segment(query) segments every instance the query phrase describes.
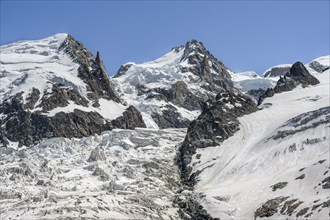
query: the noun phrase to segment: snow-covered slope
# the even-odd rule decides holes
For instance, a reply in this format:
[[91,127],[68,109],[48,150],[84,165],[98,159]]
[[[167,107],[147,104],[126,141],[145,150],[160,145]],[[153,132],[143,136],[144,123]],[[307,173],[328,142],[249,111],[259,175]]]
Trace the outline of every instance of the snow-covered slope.
[[214,98],[219,91],[232,88],[231,76],[228,69],[205,49],[202,43],[195,40],[187,42],[185,46],[179,46],[174,48],[168,53],[156,60],[140,64],[129,63],[122,66],[113,80],[117,86],[117,91],[123,99],[141,111],[144,119],[148,127],[158,128],[159,127],[187,127],[190,121],[198,116],[203,104],[207,99]]
[[222,219],[249,219],[265,217],[280,219],[306,219],[329,219],[330,200],[329,191],[330,186],[329,167],[329,147],[330,135],[329,124],[330,112],[329,105],[330,95],[329,79],[330,71],[327,70],[316,76],[321,83],[315,86],[310,86],[305,88],[299,87],[292,91],[280,93],[264,100],[260,110],[254,113],[239,118],[240,128],[234,135],[226,140],[220,146],[205,148],[199,148],[193,157],[191,163],[194,172],[200,170],[199,181],[195,187],[195,193],[202,193],[207,195],[199,201],[212,216]]

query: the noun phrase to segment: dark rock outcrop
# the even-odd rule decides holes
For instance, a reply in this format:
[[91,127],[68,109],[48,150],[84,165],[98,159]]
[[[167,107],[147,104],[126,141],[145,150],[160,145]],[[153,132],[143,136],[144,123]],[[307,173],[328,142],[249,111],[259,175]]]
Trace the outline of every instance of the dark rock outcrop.
[[146,127],[146,126],[140,113],[134,106],[129,106],[123,114],[123,116],[121,116],[111,121],[111,127],[114,128],[129,129],[133,129],[137,127]]
[[265,73],[263,76],[266,77],[274,77],[283,76],[290,71],[290,67],[288,66],[277,66],[272,68],[266,72]]
[[288,182],[281,182],[277,183],[271,186],[272,190],[272,191],[276,191],[278,189],[282,189],[287,186]]
[[329,65],[327,66],[325,66],[321,64],[317,61],[313,61],[308,64],[310,68],[311,68],[317,72],[319,73],[323,73],[325,71],[329,69]]
[[255,219],[259,217],[260,218],[266,217],[270,217],[279,211],[279,208],[281,204],[282,203],[290,197],[279,197],[269,200],[262,205],[261,207],[256,210],[254,215]]
[[200,116],[189,125],[187,134],[184,141],[179,150],[177,158],[177,162],[181,171],[181,177],[184,184],[189,187],[193,187],[197,180],[196,179],[197,175],[191,174],[192,169],[189,165],[193,154],[195,154],[197,148],[201,148],[210,147],[218,145],[231,136],[237,131],[239,130],[239,123],[237,119],[239,117],[253,112],[257,110],[255,103],[250,98],[239,93],[228,92],[218,93],[215,101],[210,101],[205,103],[203,110]]
[[198,196],[189,194],[184,194],[175,197],[174,202],[180,209],[179,210],[179,214],[182,219],[187,220],[219,220],[219,218],[214,218],[209,214],[207,212],[202,205],[199,204],[198,200],[199,200]]
[[[141,115],[133,106],[128,107],[124,112],[123,115],[112,121],[106,121],[98,112],[86,112],[76,109],[72,112],[68,113],[60,112],[51,117],[44,115],[40,112],[33,112],[25,111],[22,104],[17,104],[17,100],[14,100],[11,105],[5,102],[5,107],[12,109],[11,107],[18,109],[14,112],[10,112],[5,119],[0,119],[0,124],[4,125],[0,128],[0,140],[4,145],[8,144],[8,140],[15,142],[19,142],[20,145],[30,146],[37,143],[43,139],[55,137],[65,137],[70,138],[75,137],[79,138],[96,134],[100,134],[105,130],[111,130],[114,128],[134,129],[136,127],[145,127],[145,125]],[[0,112],[6,112],[6,108],[0,107]]]
[[159,127],[163,129],[164,128],[174,127],[177,128],[185,128],[189,126],[190,122],[190,121],[182,117],[173,106],[169,105],[167,105],[165,110],[164,111],[163,109],[161,114],[157,113],[154,113],[151,115],[152,117],[159,126]]
[[296,62],[291,68],[289,72],[289,73],[286,74],[286,76],[291,78],[298,82],[304,86],[313,85],[319,84],[320,83],[315,77],[310,74],[304,65],[300,62]]
[[165,101],[173,103],[173,104],[191,111],[192,110],[201,110],[203,105],[206,100],[215,98],[212,95],[208,94],[195,94],[190,90],[188,89],[187,84],[183,81],[176,81],[171,87],[167,89],[163,88],[158,88],[148,89],[144,87],[141,85],[138,86],[139,92],[140,95],[144,94],[148,94],[147,99],[154,98],[158,100],[165,100]]
[[114,92],[113,87],[110,81],[99,52],[98,51],[95,58],[84,46],[84,45],[77,41],[71,36],[69,35],[61,45],[59,49],[64,51],[70,55],[71,59],[80,65],[78,69],[78,75],[88,86],[87,90],[90,91],[88,95],[88,99],[94,99],[96,103],[99,98],[104,98],[108,100],[112,100],[116,102],[120,102],[120,100],[116,93]]
[[88,106],[89,101],[85,98],[80,95],[79,92],[73,89],[64,87],[58,84],[53,84],[51,92],[45,92],[44,96],[42,97],[41,102],[37,107],[40,107],[45,112],[55,109],[57,107],[64,107],[68,105],[69,101],[73,101],[75,104],[80,105],[85,107],[89,107]]
[[124,75],[127,71],[133,64],[123,64],[125,65],[121,65],[119,69],[115,75],[114,74],[113,78],[121,77],[120,76]]
[[206,49],[202,43],[196,40],[191,40],[186,43],[183,56],[181,57],[181,61],[187,60],[192,66],[187,69],[182,69],[182,72],[186,71],[190,71],[194,74],[199,76],[201,80],[207,82],[211,89],[217,92],[229,90],[233,89],[233,83],[230,75],[227,68],[225,67],[223,63],[218,60]]
[[293,90],[295,88],[299,85],[302,85],[303,87],[311,85],[315,85],[319,83],[319,82],[315,77],[310,74],[304,65],[300,62],[295,62],[297,63],[293,64],[289,71],[282,78],[281,76],[279,80],[274,88],[270,88],[266,90],[265,94],[260,97],[258,101],[258,106],[262,103],[264,99],[268,97],[272,97],[275,93],[279,93]]

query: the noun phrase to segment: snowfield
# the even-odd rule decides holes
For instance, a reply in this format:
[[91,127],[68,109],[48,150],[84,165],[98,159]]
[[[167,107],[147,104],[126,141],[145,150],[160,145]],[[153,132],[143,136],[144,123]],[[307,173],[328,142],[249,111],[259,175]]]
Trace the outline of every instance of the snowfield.
[[[315,86],[304,88],[297,88],[292,91],[278,94],[270,98],[265,99],[259,111],[239,118],[241,129],[219,146],[196,150],[201,156],[200,160],[194,157],[192,163],[195,171],[210,166],[199,175],[199,181],[195,190],[206,195],[200,202],[212,216],[222,219],[253,219],[257,208],[272,199],[280,197],[288,197],[285,201],[292,201],[292,205],[298,205],[291,214],[283,202],[279,204],[279,208],[271,218],[279,219],[286,218],[292,219],[309,217],[311,219],[329,219],[329,205],[330,201],[329,188],[329,141],[330,137],[329,122],[330,115],[329,106],[329,70],[317,76],[321,83]],[[281,189],[272,190],[275,184],[286,186]],[[304,209],[303,215],[298,215],[299,211]]]
[[1,219],[53,219],[62,218],[113,219],[178,219],[177,208],[173,207],[172,202],[175,192],[180,186],[178,169],[174,162],[177,146],[183,139],[186,133],[186,129],[176,129],[154,130],[147,129],[125,130],[117,130],[104,132],[100,135],[78,139],[55,138],[46,140],[33,148],[15,150],[11,148],[1,149],[0,156],[0,207]]

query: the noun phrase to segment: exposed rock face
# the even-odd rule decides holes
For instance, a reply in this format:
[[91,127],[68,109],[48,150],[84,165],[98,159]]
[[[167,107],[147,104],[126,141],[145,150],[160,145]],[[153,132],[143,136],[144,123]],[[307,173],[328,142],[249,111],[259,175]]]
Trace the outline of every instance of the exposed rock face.
[[176,196],[174,200],[174,204],[178,205],[180,207],[179,214],[182,219],[187,220],[193,219],[196,220],[200,219],[201,220],[219,220],[218,218],[214,218],[208,214],[206,210],[199,204],[198,200],[200,200],[203,196],[203,195],[183,193],[177,196]]
[[[69,64],[73,66],[78,64],[77,75],[70,78],[70,82],[59,74],[49,75],[54,78],[44,84],[49,88],[42,91],[34,87],[26,95],[23,91],[7,97],[0,104],[0,142],[5,146],[10,142],[19,142],[19,146],[23,145],[30,146],[40,141],[45,138],[58,137],[80,137],[99,134],[105,130],[110,130],[114,128],[120,128],[133,129],[136,127],[145,127],[145,125],[140,112],[131,106],[126,109],[121,103],[121,101],[114,91],[102,61],[99,52],[95,58],[84,46],[69,35],[68,35],[55,51],[54,62],[65,62],[60,60],[59,56],[69,56],[73,63]],[[107,100],[107,108],[112,108],[111,102],[116,106],[122,106],[122,116],[116,118],[112,121],[96,111],[89,110],[92,106],[96,110],[98,110],[100,99]],[[22,79],[16,82],[16,86],[24,84],[30,78],[29,74],[25,74]],[[72,111],[64,110],[56,110],[58,108],[66,108],[70,109],[73,104]],[[55,110],[53,115],[48,112]],[[68,71],[67,75],[73,74]],[[108,109],[105,111],[112,111],[112,109]],[[119,111],[114,108],[113,111]],[[72,78],[77,76],[80,78]],[[73,83],[81,83],[77,85]]]
[[133,64],[125,64],[121,66],[114,77],[115,78],[119,77],[125,74],[127,71]]
[[291,67],[288,65],[284,65],[286,66],[276,66],[267,71],[262,75],[265,77],[275,77],[282,76],[289,72]]
[[330,68],[328,67],[330,66],[325,66],[320,63],[317,61],[313,61],[308,64],[310,68],[311,68],[317,72],[318,73],[322,73]]
[[284,75],[284,77],[281,77],[274,88],[270,88],[266,90],[265,94],[260,97],[258,103],[259,106],[265,98],[268,97],[272,97],[275,93],[279,93],[287,91],[290,91],[299,85],[306,86],[311,85],[315,85],[319,83],[318,79],[317,79],[309,73],[305,66],[300,62],[296,62],[296,63],[292,65],[289,72]]
[[[194,66],[188,68],[188,70],[197,75],[203,80],[207,82],[209,87],[214,88],[218,87],[218,89],[223,90],[230,90],[233,86],[233,82],[231,81],[231,77],[228,71],[228,68],[225,67],[223,63],[219,61],[206,49],[202,43],[196,40],[192,40],[186,43],[184,53],[182,57],[181,56],[181,61],[188,60],[189,65],[190,64]],[[186,71],[186,69],[182,69],[182,71]]]
[[136,127],[146,127],[142,117],[139,111],[133,106],[129,106],[123,114],[123,116],[121,116],[111,121],[111,128],[132,129],[133,129]]
[[304,86],[313,85],[319,84],[320,83],[318,79],[317,79],[309,73],[305,66],[300,62],[295,62],[297,63],[293,64],[290,70],[286,75],[286,76],[291,78],[298,82]]
[[98,51],[95,58],[80,42],[76,41],[73,37],[69,35],[62,44],[58,50],[63,50],[76,62],[80,65],[78,70],[79,74],[78,75],[88,86],[87,90],[91,92],[87,93],[89,99],[94,99],[96,103],[99,98],[103,98],[115,101],[120,103],[120,100],[114,91],[105,68],[99,52]]
[[187,186],[192,187],[196,182],[197,173],[191,174],[192,169],[189,165],[191,160],[191,156],[196,153],[196,149],[215,146],[219,144],[239,130],[239,123],[237,119],[239,117],[253,112],[257,110],[254,102],[250,98],[239,93],[228,92],[218,93],[215,101],[210,101],[205,103],[202,113],[197,119],[192,122],[188,128],[187,135],[180,149],[177,161],[181,170],[181,176],[183,181]]
[[48,92],[47,91],[43,97],[42,96],[41,103],[36,107],[40,107],[45,112],[55,109],[57,107],[64,107],[68,105],[69,101],[73,101],[75,104],[80,105],[85,107],[89,107],[88,106],[89,101],[85,98],[80,95],[79,92],[73,89],[64,87],[59,84],[54,84],[52,87],[52,91]]
[[153,113],[151,116],[154,120],[159,126],[159,127],[163,129],[164,128],[174,127],[179,128],[185,128],[189,126],[190,122],[189,120],[182,117],[176,110],[173,106],[169,105],[167,105],[165,110],[163,110],[161,114],[157,113]]
[[266,90],[264,89],[260,89],[262,88],[258,89],[249,90],[247,93],[249,95],[255,100],[256,103],[262,95],[264,95],[267,89]]
[[[48,117],[40,112],[33,112],[25,111],[21,103],[17,103],[17,97],[11,104],[5,102],[5,108],[0,105],[0,112],[8,112],[5,110],[10,109],[10,112],[5,119],[0,119],[0,123],[3,124],[0,131],[1,140],[5,145],[8,144],[8,140],[15,142],[19,142],[22,145],[30,146],[45,138],[58,137],[65,137],[69,138],[74,137],[81,137],[99,134],[105,130],[111,130],[114,128],[120,128],[133,129],[136,127],[146,127],[139,112],[132,106],[126,109],[122,116],[110,122],[105,120],[98,112],[86,112],[76,109],[70,113],[59,112],[54,117]],[[17,107],[17,111],[13,111],[11,111]]]
[[[276,198],[269,200],[262,205],[261,207],[256,210],[254,215],[255,219],[260,218],[266,217],[270,217],[274,215],[276,213],[287,216],[291,216],[293,213],[303,202],[298,200],[299,199],[293,199],[289,200],[289,197],[276,197]],[[298,215],[296,216],[303,215],[307,212],[308,208],[306,209],[306,208],[301,210],[296,214]]]
[[274,191],[275,191],[279,189],[282,189],[287,186],[288,182],[281,182],[277,183],[271,186],[273,192]]
[[261,207],[257,209],[254,216],[255,216],[255,220],[258,217],[262,218],[265,217],[269,217],[273,215],[280,210],[278,209],[281,203],[282,203],[289,198],[287,197],[278,197],[264,203]]

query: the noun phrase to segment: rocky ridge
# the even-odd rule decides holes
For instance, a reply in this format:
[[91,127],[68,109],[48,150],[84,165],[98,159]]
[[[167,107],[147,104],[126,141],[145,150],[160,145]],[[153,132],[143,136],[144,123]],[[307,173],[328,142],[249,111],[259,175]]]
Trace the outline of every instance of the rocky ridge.
[[279,93],[287,91],[290,91],[300,85],[304,87],[311,85],[315,85],[319,83],[318,79],[311,75],[304,65],[300,62],[295,62],[297,63],[293,64],[289,71],[283,77],[281,76],[277,83],[275,87],[267,89],[265,93],[260,97],[258,101],[258,105],[260,105],[265,98],[273,96],[275,93]]

